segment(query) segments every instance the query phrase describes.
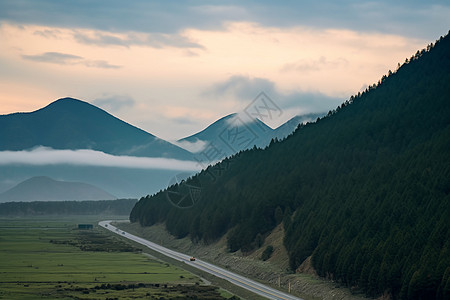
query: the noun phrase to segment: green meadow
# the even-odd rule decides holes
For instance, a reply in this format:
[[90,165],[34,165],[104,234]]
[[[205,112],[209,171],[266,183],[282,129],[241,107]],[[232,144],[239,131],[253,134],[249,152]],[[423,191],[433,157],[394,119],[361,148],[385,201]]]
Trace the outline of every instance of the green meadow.
[[94,228],[90,230],[78,230],[76,219],[0,219],[0,299],[134,299],[138,298],[157,299],[183,299],[191,297],[202,299],[222,299],[217,288],[212,286],[203,286],[200,279],[187,271],[152,258],[142,253],[140,249],[100,229],[94,221]]

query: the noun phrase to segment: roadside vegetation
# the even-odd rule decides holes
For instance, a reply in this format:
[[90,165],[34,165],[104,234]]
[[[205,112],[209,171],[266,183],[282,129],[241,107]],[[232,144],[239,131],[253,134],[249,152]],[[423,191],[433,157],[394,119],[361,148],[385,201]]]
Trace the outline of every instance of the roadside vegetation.
[[[310,300],[362,300],[367,299],[363,295],[352,293],[350,289],[331,280],[322,279],[315,273],[310,265],[305,265],[301,274],[292,272],[289,268],[288,252],[283,245],[284,229],[280,224],[266,237],[263,246],[250,253],[243,253],[242,251],[230,252],[227,247],[227,242],[225,237],[213,243],[208,244],[200,243],[194,243],[187,237],[178,240],[168,232],[162,223],[147,227],[142,227],[136,223],[118,223],[114,225],[126,231],[162,245],[168,248],[195,256],[195,257],[222,267],[229,270],[289,293],[289,284],[291,288],[290,293],[303,299]],[[206,274],[201,276],[226,289],[247,299],[260,299],[250,294],[246,295],[232,286],[226,286],[226,282],[217,282]],[[263,254],[270,245],[273,249],[271,256],[266,260],[262,259]]]

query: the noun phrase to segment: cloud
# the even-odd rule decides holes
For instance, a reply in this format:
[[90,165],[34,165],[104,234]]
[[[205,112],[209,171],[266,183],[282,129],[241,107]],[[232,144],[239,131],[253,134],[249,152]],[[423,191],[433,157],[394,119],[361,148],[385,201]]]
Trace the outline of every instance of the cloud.
[[83,44],[94,45],[104,46],[109,45],[123,46],[128,47],[129,45],[129,41],[120,37],[116,36],[112,34],[108,34],[97,32],[90,34],[78,32],[74,32],[74,37],[76,41]]
[[201,94],[206,97],[211,96],[223,98],[226,95],[231,95],[237,98],[242,101],[250,101],[253,99],[262,91],[266,92],[268,94],[275,94],[275,83],[267,79],[263,78],[251,77],[239,75],[235,75],[230,77],[223,82],[217,83],[208,89]]
[[186,140],[180,141],[178,141],[172,142],[176,145],[192,153],[198,153],[204,150],[208,144],[208,142],[198,139],[197,138],[195,142],[191,142]]
[[82,57],[70,54],[63,53],[57,52],[45,52],[45,53],[37,55],[22,55],[22,58],[27,60],[39,62],[51,63],[63,65],[79,63],[84,58]]
[[106,61],[102,60],[85,60],[82,64],[86,66],[87,67],[99,68],[106,69],[119,69],[123,67],[118,65],[113,65]]
[[121,46],[125,47],[136,46],[147,46],[155,48],[164,48],[168,47],[181,48],[196,48],[203,49],[203,46],[191,40],[187,37],[176,33],[172,34],[160,33],[139,33],[117,34],[96,31],[88,33],[86,32],[75,31],[74,36],[76,41],[82,44],[102,46]]
[[283,108],[287,109],[298,108],[301,114],[316,113],[323,113],[335,108],[339,105],[343,103],[347,99],[336,97],[332,97],[319,92],[300,91],[294,91],[289,93],[278,96],[282,99]]
[[356,1],[349,0],[337,2],[332,0],[316,1],[292,1],[276,2],[268,0],[262,1],[241,1],[235,0],[213,3],[208,0],[175,2],[169,1],[122,1],[118,0],[104,1],[64,1],[44,0],[38,1],[30,0],[12,1],[0,1],[0,19],[19,24],[29,24],[96,29],[119,32],[135,31],[139,32],[172,33],[189,28],[221,30],[226,22],[253,22],[272,27],[311,26],[317,28],[343,28],[369,32],[376,31],[425,38],[442,34],[448,30],[448,17],[450,10],[448,1],[440,0],[421,1],[401,0],[393,2],[386,0],[374,1],[370,0]]
[[205,5],[200,5],[192,7],[190,11],[199,13],[200,14],[217,18],[223,18],[224,16],[228,16],[228,18],[232,18],[233,15],[235,20],[241,20],[247,18],[249,14],[248,10],[244,6],[232,5],[215,5],[207,4]]
[[301,60],[297,62],[285,64],[280,71],[296,71],[305,73],[324,70],[325,69],[334,69],[347,66],[349,63],[347,59],[341,57],[339,58],[331,60],[322,55],[319,59],[313,60]]
[[203,95],[208,96],[213,96],[218,99],[222,99],[228,96],[234,97],[241,103],[245,105],[244,110],[248,111],[250,106],[257,104],[258,96],[262,91],[269,99],[267,100],[273,109],[280,108],[281,110],[297,108],[299,113],[318,113],[325,112],[336,107],[346,100],[336,97],[331,97],[317,91],[291,91],[283,92],[279,90],[274,82],[265,78],[254,78],[238,75],[240,76],[232,76],[223,82],[215,84],[204,92]]
[[35,35],[40,36],[45,38],[49,38],[58,39],[61,32],[59,30],[55,29],[46,29],[44,30],[38,30],[33,33]]
[[44,52],[46,53],[35,55],[22,55],[22,59],[38,62],[50,63],[54,64],[65,65],[83,65],[87,67],[109,69],[116,69],[121,68],[121,66],[113,65],[106,61],[102,60],[87,60],[80,56],[65,53],[55,52]]
[[154,33],[148,35],[145,45],[148,45],[157,48],[162,48],[167,46],[181,48],[199,48],[203,49],[204,47],[197,43],[192,41],[186,37],[176,34],[170,34],[172,35],[166,34]]
[[43,0],[37,2],[31,0],[9,1],[0,1],[0,19],[7,20],[14,23],[44,25],[71,28],[88,28],[108,31],[123,32],[131,31],[161,33],[174,33],[186,28],[208,28],[217,29],[222,27],[223,20],[231,20],[244,18],[242,14],[236,14],[238,10],[246,10],[246,8],[234,5],[209,5],[210,1],[199,1],[194,5],[189,2],[155,1],[133,1],[125,3],[119,0],[74,2]]
[[120,110],[123,108],[129,108],[134,106],[135,105],[135,101],[132,97],[125,95],[104,95],[104,96],[96,99],[92,101],[92,104],[96,105],[101,107],[107,111],[115,112]]
[[190,125],[197,124],[197,120],[193,119],[188,116],[184,117],[181,117],[171,118],[171,122],[176,123],[182,125]]
[[155,158],[124,156],[116,156],[93,150],[57,150],[45,147],[39,147],[31,150],[15,151],[0,151],[0,165],[9,165],[13,164],[20,165],[48,165],[63,164],[89,166],[116,167],[123,168],[146,169],[176,170],[183,171],[199,171],[200,167],[197,162],[163,158]]

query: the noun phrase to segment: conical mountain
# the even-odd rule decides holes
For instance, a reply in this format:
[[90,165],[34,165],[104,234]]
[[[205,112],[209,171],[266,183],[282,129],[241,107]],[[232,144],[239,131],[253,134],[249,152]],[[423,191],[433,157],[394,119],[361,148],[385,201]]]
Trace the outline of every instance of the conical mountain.
[[50,147],[56,149],[92,149],[116,155],[124,155],[173,158],[182,159],[191,159],[191,153],[125,122],[111,115],[102,109],[83,101],[71,98],[62,98],[41,109],[28,113],[17,113],[0,116],[0,150],[24,150],[39,146]]
[[215,159],[220,159],[231,155],[243,150],[249,149],[255,146],[260,147],[264,147],[268,145],[273,136],[274,130],[257,118],[249,120],[248,117],[234,113],[221,118],[216,121],[203,130],[191,136],[178,140],[179,144],[189,149],[189,145],[192,152],[197,153],[198,160],[208,161],[207,153],[205,152],[216,153]]

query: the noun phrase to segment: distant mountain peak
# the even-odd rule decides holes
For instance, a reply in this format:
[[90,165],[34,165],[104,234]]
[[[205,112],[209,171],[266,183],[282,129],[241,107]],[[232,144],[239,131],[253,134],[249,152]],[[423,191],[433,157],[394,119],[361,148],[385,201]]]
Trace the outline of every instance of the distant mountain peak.
[[86,104],[91,105],[88,102],[74,98],[70,97],[62,97],[64,98],[60,98],[49,104],[50,105],[54,105],[60,103],[75,103]]
[[[178,145],[183,148],[194,153],[198,156],[205,150],[206,152],[209,147],[213,147],[221,153],[221,158],[255,146],[263,148],[269,145],[272,139],[283,139],[293,132],[299,124],[308,121],[314,121],[319,117],[324,115],[324,113],[318,114],[313,114],[299,115],[292,118],[288,121],[277,128],[273,129],[257,118],[253,118],[246,114],[242,113],[232,113],[221,118],[211,124],[201,131],[193,135],[181,139],[177,141]],[[199,161],[202,158],[198,157]]]
[[[237,113],[232,113],[221,118],[211,124],[203,130],[193,135],[181,139],[177,141],[178,145],[196,154],[196,159],[211,163],[216,160],[219,160],[242,150],[249,149],[256,145],[258,147],[264,147],[269,144],[273,134],[273,129],[257,118],[251,118],[246,115]],[[217,151],[217,156],[212,160],[206,157],[202,157],[202,151],[209,147],[214,147]]]
[[57,109],[66,108],[83,107],[89,109],[94,109],[102,111],[107,112],[102,109],[91,104],[85,101],[69,97],[65,97],[56,100],[36,111],[43,110],[45,110],[59,108]]
[[46,176],[35,176],[37,177],[32,177],[22,182],[5,192],[0,194],[0,201],[4,202],[7,201],[58,201],[81,200],[109,200],[116,199],[116,197],[97,187],[86,183],[78,182],[58,181]]

